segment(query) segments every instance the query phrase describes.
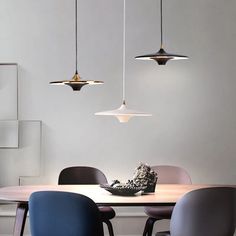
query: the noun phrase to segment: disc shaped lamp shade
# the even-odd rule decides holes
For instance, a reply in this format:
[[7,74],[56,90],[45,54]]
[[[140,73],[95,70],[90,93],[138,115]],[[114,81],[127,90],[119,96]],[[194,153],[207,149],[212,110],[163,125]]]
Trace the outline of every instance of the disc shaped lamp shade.
[[130,118],[140,116],[151,116],[151,114],[146,113],[129,109],[127,107],[124,100],[121,106],[118,109],[107,111],[94,113],[97,115],[108,116],[114,116],[118,119],[120,123],[124,123],[128,122]]
[[162,4],[162,0],[160,0],[160,14],[161,22],[160,20],[161,28],[160,26],[161,32],[161,46],[159,51],[158,52],[144,55],[135,57],[135,59],[142,60],[152,60],[156,61],[159,65],[164,65],[170,60],[175,60],[188,59],[188,57],[187,56],[179,55],[171,53],[169,53],[164,50],[163,43],[163,13],[162,15],[163,9]]
[[103,82],[101,81],[86,80],[82,80],[77,71],[74,76],[73,76],[71,80],[57,81],[50,82],[50,84],[55,85],[67,85],[71,87],[74,91],[80,91],[82,87],[86,85],[90,85],[103,84]]
[[74,91],[80,91],[83,86],[88,85],[92,85],[103,84],[103,81],[86,80],[82,80],[79,74],[78,73],[78,54],[77,33],[78,29],[77,24],[78,19],[77,0],[75,0],[75,73],[71,80],[56,81],[50,82],[50,84],[55,85],[66,85],[70,86],[73,90]]
[[124,6],[123,15],[124,19],[123,20],[123,92],[123,100],[122,105],[118,108],[114,110],[112,110],[100,112],[95,113],[95,115],[108,116],[112,116],[116,117],[119,121],[119,122],[124,123],[128,122],[130,118],[134,117],[143,116],[153,116],[150,114],[130,109],[127,108],[125,98],[125,75],[126,69],[125,71],[126,65],[126,56],[125,58],[126,50],[126,0],[124,0]]

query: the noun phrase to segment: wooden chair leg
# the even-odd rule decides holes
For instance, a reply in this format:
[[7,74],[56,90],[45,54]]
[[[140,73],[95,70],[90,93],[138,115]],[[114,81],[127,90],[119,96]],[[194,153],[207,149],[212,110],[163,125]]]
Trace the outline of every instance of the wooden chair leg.
[[159,219],[149,217],[146,222],[144,229],[143,236],[152,236],[152,234],[154,223]]
[[15,222],[13,236],[23,236],[25,224],[28,210],[28,203],[19,203],[17,206]]
[[112,225],[110,221],[108,220],[103,222],[106,223],[107,227],[108,227],[108,231],[110,236],[114,236],[113,226]]

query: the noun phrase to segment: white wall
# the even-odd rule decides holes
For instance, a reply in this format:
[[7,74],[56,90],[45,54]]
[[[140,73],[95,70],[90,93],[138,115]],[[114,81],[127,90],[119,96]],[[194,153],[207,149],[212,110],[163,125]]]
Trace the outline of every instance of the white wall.
[[[135,56],[157,51],[159,47],[159,2],[155,0],[127,0],[127,101],[130,108],[151,112],[154,116],[147,118],[132,118],[128,124],[120,124],[113,118],[94,116],[94,112],[117,108],[121,104],[122,76],[122,22],[123,0],[79,0],[78,26],[79,48],[79,71],[83,79],[102,80],[106,83],[102,86],[92,87],[85,86],[80,93],[73,92],[69,87],[50,86],[49,81],[70,79],[74,72],[74,0],[0,0],[0,62],[19,62],[19,120],[42,120],[42,173],[39,179],[26,179],[24,183],[56,183],[58,174],[62,168],[72,165],[90,165],[102,169],[109,179],[117,179],[125,180],[132,177],[133,170],[141,161],[151,164],[166,164],[182,166],[188,170],[194,183],[220,183],[235,184],[236,176],[236,121],[236,92],[236,68],[235,64],[236,50],[235,44],[236,34],[236,1],[206,0],[180,0],[164,1],[164,23],[165,43],[167,51],[190,56],[190,61],[175,61],[161,67],[150,61],[134,61]],[[21,168],[19,161],[13,163],[16,167]]]

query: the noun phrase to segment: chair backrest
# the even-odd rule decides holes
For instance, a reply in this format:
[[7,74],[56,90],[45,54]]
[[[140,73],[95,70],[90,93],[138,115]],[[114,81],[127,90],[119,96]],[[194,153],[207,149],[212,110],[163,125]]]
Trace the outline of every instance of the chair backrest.
[[214,187],[212,188],[208,188],[196,190],[190,192],[186,194],[179,200],[174,208],[172,215],[170,226],[171,236],[229,236],[233,236],[235,231],[236,223],[236,188],[224,187]]
[[74,193],[53,191],[41,191],[32,193],[29,200],[29,207],[30,227],[32,236],[90,236],[103,236],[103,229],[99,211],[97,205],[89,198],[83,195]]
[[103,172],[98,169],[93,167],[83,166],[72,166],[74,167],[69,167],[64,169],[60,172],[58,180],[58,184],[66,184],[64,185],[71,184],[98,184],[107,183],[107,181],[106,177]]
[[160,165],[156,165],[158,166],[154,166],[150,167],[156,172],[157,172],[158,176],[157,185],[158,183],[163,184],[191,184],[191,178],[187,172],[187,171],[180,167],[174,166]]

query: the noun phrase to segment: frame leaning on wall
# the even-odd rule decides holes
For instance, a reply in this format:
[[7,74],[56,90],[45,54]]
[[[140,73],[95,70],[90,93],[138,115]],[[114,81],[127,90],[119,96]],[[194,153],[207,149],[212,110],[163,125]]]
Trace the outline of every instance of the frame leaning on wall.
[[26,183],[40,176],[41,168],[41,148],[42,122],[39,120],[19,120],[19,114],[18,107],[19,103],[18,96],[18,79],[19,75],[18,73],[19,67],[17,63],[0,63],[0,186],[15,185],[28,184]]
[[19,128],[18,119],[18,67],[17,63],[0,63],[0,148],[19,148],[19,133],[18,126]]

